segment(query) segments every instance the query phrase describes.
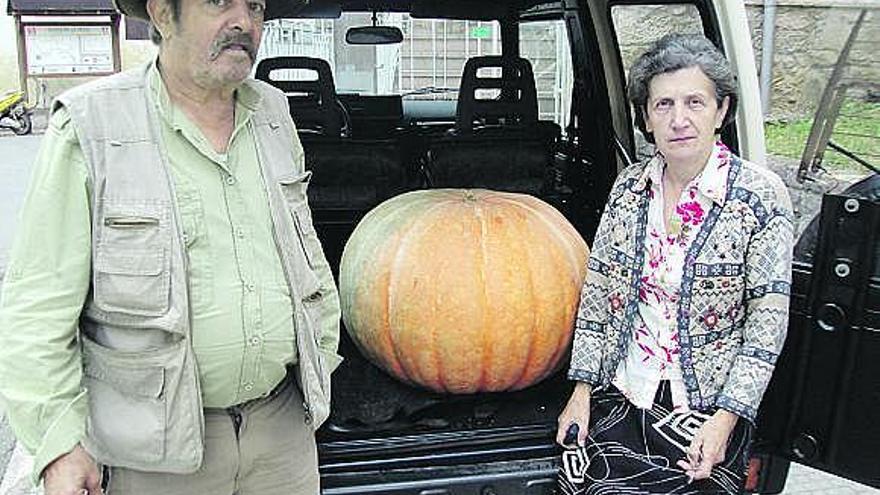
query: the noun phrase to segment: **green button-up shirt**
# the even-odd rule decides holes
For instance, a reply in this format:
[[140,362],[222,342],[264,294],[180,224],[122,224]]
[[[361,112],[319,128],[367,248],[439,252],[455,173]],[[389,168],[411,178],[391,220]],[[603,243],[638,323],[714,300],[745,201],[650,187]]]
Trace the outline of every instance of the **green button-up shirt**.
[[[196,125],[171,101],[154,63],[149,81],[160,116],[163,142],[172,173],[188,256],[193,341],[205,407],[228,407],[269,393],[286,375],[286,366],[295,363],[296,352],[292,301],[275,245],[268,202],[257,154],[251,119],[261,96],[246,84],[236,92],[235,125],[226,153],[217,153]],[[81,364],[76,339],[79,316],[89,292],[91,265],[90,189],[88,167],[66,108],[53,113],[36,162],[11,253],[0,307],[0,390],[11,425],[24,446],[35,455],[34,477],[56,457],[70,450],[84,435],[88,400],[81,384]],[[304,159],[298,146],[295,159]]]

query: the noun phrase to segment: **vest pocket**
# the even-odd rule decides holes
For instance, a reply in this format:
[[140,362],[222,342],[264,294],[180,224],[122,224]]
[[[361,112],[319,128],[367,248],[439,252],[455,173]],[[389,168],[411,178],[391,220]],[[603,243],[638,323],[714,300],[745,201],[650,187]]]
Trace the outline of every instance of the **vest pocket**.
[[279,181],[289,210],[307,262],[310,268],[315,269],[317,264],[318,254],[322,248],[311,218],[311,213],[307,199],[307,190],[311,174],[310,170],[306,172],[283,177]]
[[124,459],[128,461],[152,463],[160,460],[164,457],[166,429],[165,406],[163,395],[165,384],[164,368],[160,366],[115,368],[110,364],[87,359],[84,363],[84,382],[89,394],[90,415],[87,427],[90,438],[108,459]]
[[110,313],[121,313],[138,316],[162,316],[169,308],[170,272],[165,250],[128,247],[113,247],[104,245],[97,250],[95,263],[94,300],[97,307]]
[[[175,473],[194,473],[201,465],[203,454],[203,411],[193,353],[188,341],[182,340],[168,345],[136,351],[121,350],[107,347],[92,339],[90,332],[83,332],[80,339],[83,365],[83,383],[88,395],[89,413],[83,445],[99,463],[143,471]],[[106,327],[104,332],[115,332],[116,328]]]
[[307,171],[300,173],[286,175],[278,179],[289,207],[293,209],[300,205],[307,203],[307,188],[312,175],[312,171]]

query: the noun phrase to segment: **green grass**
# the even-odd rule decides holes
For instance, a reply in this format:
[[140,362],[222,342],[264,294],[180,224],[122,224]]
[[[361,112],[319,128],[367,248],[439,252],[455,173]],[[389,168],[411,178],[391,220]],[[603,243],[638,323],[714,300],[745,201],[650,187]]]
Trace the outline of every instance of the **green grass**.
[[[831,140],[876,166],[880,165],[880,156],[867,156],[866,153],[880,155],[880,103],[869,103],[858,101],[846,101],[834,129]],[[799,159],[802,157],[812,124],[813,117],[785,122],[769,122],[765,126],[768,153]],[[862,173],[868,171],[856,162],[829,148],[824,155],[823,165],[830,171],[844,173]],[[853,133],[871,136],[867,137],[848,136],[841,133]]]

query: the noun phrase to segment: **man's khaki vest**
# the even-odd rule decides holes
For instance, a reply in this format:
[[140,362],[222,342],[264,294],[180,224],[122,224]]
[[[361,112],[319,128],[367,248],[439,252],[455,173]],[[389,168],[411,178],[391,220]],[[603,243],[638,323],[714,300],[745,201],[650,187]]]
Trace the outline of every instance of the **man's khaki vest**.
[[[76,88],[59,97],[54,105],[67,107],[89,166],[92,222],[92,287],[80,320],[80,337],[84,378],[90,409],[84,446],[100,463],[146,471],[185,473],[197,471],[202,461],[204,420],[197,368],[192,348],[186,253],[170,170],[164,154],[156,107],[147,83],[147,68],[110,77]],[[293,160],[292,146],[299,146],[284,95],[262,82],[248,81],[263,97],[252,121],[271,213],[275,241],[293,300],[298,358],[298,380],[303,392],[307,419],[317,428],[329,415],[330,373],[339,361],[334,352],[319,349],[321,332],[338,332],[339,299],[314,229],[306,200],[306,189],[310,175]],[[318,321],[336,321],[332,328],[316,329]]]

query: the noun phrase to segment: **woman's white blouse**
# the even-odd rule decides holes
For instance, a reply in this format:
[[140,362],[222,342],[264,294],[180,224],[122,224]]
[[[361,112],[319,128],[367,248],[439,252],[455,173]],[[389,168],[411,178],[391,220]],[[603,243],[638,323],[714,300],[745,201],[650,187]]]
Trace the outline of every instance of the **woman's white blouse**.
[[643,270],[639,285],[639,306],[627,355],[621,360],[612,383],[638,408],[650,409],[661,380],[670,380],[673,404],[676,410],[685,410],[689,408],[679,362],[680,349],[678,338],[677,313],[685,256],[714,201],[721,204],[726,194],[727,179],[730,162],[730,151],[723,143],[717,142],[704,169],[685,188],[669,221],[668,230],[664,217],[663,174],[667,165],[663,157],[658,152],[647,166],[650,183]]

